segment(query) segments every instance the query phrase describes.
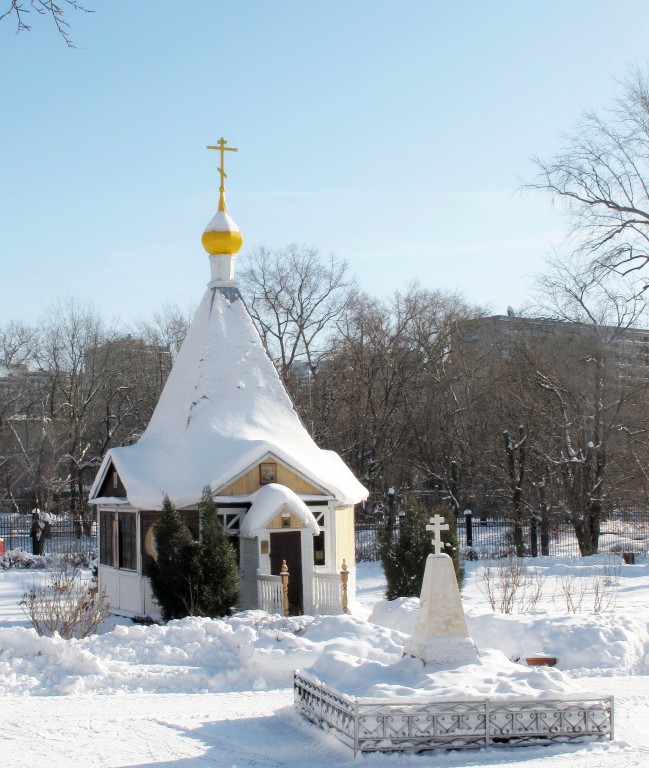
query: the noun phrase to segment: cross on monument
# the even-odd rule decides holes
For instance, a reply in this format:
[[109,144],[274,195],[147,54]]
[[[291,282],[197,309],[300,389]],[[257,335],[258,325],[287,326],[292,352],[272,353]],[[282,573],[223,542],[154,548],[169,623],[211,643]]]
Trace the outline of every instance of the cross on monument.
[[430,525],[426,525],[426,530],[433,531],[433,537],[431,541],[434,548],[434,554],[438,555],[443,546],[441,538],[441,532],[445,530],[449,530],[449,525],[444,523],[444,518],[437,514],[435,516],[430,518]]
[[227,141],[222,138],[217,141],[217,146],[207,146],[208,149],[213,150],[220,150],[220,167],[218,168],[221,178],[221,182],[219,190],[221,192],[225,192],[224,184],[224,180],[228,177],[224,170],[224,153],[227,151],[237,152],[239,148],[226,147]]

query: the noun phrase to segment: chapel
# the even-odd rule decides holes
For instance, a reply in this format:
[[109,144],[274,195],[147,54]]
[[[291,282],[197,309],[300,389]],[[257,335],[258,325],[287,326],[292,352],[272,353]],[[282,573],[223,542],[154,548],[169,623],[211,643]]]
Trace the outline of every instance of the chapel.
[[147,558],[156,557],[154,526],[166,494],[173,501],[195,538],[201,537],[197,503],[205,487],[209,485],[228,535],[238,538],[240,570],[240,608],[282,612],[281,569],[285,560],[289,573],[289,601],[291,614],[329,614],[342,612],[340,570],[344,560],[348,570],[347,599],[354,600],[355,580],[354,505],[367,498],[367,491],[335,452],[319,449],[303,425],[249,315],[235,278],[236,256],[242,245],[242,234],[225,207],[224,153],[237,150],[221,138],[214,149],[220,152],[220,183],[218,207],[201,238],[210,260],[210,280],[144,435],[134,444],[108,450],[90,491],[90,503],[97,505],[100,559],[98,570],[99,588],[105,591],[112,611],[118,615],[158,618],[160,613],[146,576]]

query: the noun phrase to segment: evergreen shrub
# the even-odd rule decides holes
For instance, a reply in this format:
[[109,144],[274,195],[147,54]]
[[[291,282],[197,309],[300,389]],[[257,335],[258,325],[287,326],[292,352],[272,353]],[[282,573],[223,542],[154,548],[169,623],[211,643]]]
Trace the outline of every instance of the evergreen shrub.
[[209,488],[205,488],[199,504],[199,510],[201,522],[201,539],[199,547],[200,579],[196,589],[194,614],[213,617],[226,615],[237,604],[239,587],[239,569],[237,553],[233,544],[225,530]]
[[435,514],[442,516],[450,529],[442,532],[442,541],[444,545],[444,552],[452,558],[459,587],[462,586],[464,574],[460,560],[455,515],[448,506],[437,505],[431,509],[427,508],[412,496],[408,501],[405,515],[400,518],[399,530],[396,534],[387,527],[381,531],[379,539],[379,552],[387,584],[385,596],[389,601],[400,597],[419,597],[427,558],[433,551],[431,531],[426,530],[426,526]]
[[201,522],[201,541],[194,541],[190,532],[171,500],[165,496],[161,515],[156,522],[154,528],[156,543],[157,559],[150,561],[147,573],[150,579],[153,594],[160,606],[163,620],[179,619],[190,615],[214,617],[227,615],[236,604],[239,582],[239,570],[235,550],[224,529],[210,491],[205,488],[198,506]]

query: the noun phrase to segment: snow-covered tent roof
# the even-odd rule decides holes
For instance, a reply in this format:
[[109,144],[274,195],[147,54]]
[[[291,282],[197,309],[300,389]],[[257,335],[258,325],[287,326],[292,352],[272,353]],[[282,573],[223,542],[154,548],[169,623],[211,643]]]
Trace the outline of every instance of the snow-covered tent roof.
[[90,499],[95,501],[111,462],[126,489],[129,503],[139,509],[159,509],[166,493],[180,509],[195,504],[206,485],[216,493],[269,454],[343,504],[356,503],[367,497],[367,492],[336,453],[318,448],[300,421],[256,330],[235,283],[226,286],[212,283],[208,287],[144,435],[136,444],[108,450],[91,491]]
[[269,524],[279,512],[285,508],[297,518],[307,528],[316,536],[321,530],[313,514],[302,500],[291,490],[282,485],[276,484],[269,484],[259,488],[251,497],[252,504],[245,517],[241,526],[240,536],[247,538],[254,538],[261,532],[267,528]]

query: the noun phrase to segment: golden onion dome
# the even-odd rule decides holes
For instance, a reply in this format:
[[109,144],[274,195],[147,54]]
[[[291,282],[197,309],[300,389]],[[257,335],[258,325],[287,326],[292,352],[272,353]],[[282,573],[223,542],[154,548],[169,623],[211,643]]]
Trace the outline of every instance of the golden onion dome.
[[220,190],[220,194],[218,210],[208,224],[202,236],[202,244],[209,255],[235,255],[241,249],[243,240],[239,228],[227,212],[224,191]]

